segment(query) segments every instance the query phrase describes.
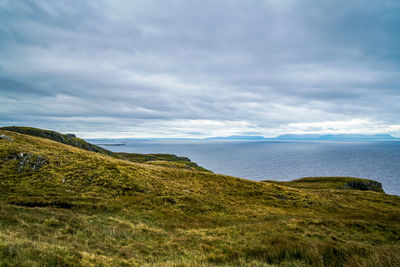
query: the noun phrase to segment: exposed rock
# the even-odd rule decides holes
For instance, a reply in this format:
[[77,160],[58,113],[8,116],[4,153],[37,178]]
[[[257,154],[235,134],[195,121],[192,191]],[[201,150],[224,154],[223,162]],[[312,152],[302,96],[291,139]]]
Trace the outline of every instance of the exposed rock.
[[2,134],[0,136],[0,140],[14,141],[14,139],[6,135]]
[[382,188],[382,184],[376,181],[370,180],[366,180],[368,181],[350,181],[343,185],[343,188],[346,189],[351,189],[358,190],[367,191],[384,192]]
[[174,159],[188,162],[192,162],[191,161],[189,158],[185,157],[181,157],[174,155],[173,156]]
[[35,155],[28,152],[22,152],[17,155],[17,159],[19,159],[20,160],[18,166],[18,172],[20,172],[25,169],[36,170],[38,169],[47,163],[46,159],[43,156],[39,155]]

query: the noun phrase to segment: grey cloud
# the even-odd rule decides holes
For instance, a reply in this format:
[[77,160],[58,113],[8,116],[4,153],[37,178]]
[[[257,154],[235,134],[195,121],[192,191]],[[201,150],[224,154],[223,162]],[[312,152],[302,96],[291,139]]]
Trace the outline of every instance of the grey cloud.
[[26,84],[18,82],[14,80],[6,78],[0,78],[0,86],[3,97],[5,96],[13,98],[18,98],[22,96],[20,95],[31,96],[39,96],[37,97],[45,96],[49,96],[53,95],[53,92],[44,89],[39,87],[39,88]]
[[[397,33],[400,21],[400,4],[396,1],[280,1],[270,0],[242,1],[83,1],[0,1],[0,92],[0,124],[14,123],[55,128],[69,127],[76,132],[97,131],[107,133],[125,128],[136,129],[136,133],[156,132],[193,134],[197,136],[211,134],[209,127],[219,128],[223,122],[242,132],[266,133],[281,125],[362,119],[397,126],[400,111],[396,102],[400,96],[400,56],[398,46],[400,37]],[[185,124],[200,128],[187,130]],[[164,122],[171,124],[170,129],[162,127]]]

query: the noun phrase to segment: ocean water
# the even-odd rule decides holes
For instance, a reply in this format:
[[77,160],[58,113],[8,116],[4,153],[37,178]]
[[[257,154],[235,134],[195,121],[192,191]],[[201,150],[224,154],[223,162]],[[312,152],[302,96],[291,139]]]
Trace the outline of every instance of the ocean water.
[[93,144],[108,143],[125,143],[125,146],[103,146],[107,149],[117,152],[148,153],[168,153],[188,157],[193,161],[215,173],[229,175],[257,181],[268,180],[286,181],[303,177],[322,176],[349,176],[373,179],[381,182],[386,193],[400,195],[400,142],[391,141],[377,142],[324,142],[302,141],[211,141],[207,140],[181,141],[167,141],[151,140],[147,141],[127,140],[118,140],[96,141],[91,140]]

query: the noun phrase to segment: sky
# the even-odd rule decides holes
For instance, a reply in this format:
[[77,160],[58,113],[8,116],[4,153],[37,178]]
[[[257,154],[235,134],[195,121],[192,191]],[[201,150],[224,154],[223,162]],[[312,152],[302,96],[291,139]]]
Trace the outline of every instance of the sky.
[[62,1],[32,0],[0,0],[0,126],[23,125],[76,134],[82,138],[119,137],[163,137],[200,138],[214,136],[245,135],[260,135],[271,137],[282,134],[330,133],[391,134],[400,138],[400,0],[339,0],[333,1],[297,0],[129,0],[66,0]]

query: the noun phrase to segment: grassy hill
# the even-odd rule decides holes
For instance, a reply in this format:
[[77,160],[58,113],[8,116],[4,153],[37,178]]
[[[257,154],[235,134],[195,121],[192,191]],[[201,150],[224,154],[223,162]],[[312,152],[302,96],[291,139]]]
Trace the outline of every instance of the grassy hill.
[[73,134],[63,134],[53,131],[29,127],[9,126],[4,127],[0,127],[0,130],[12,131],[24,134],[48,139],[65,144],[81,148],[86,150],[113,156],[113,152],[110,151],[89,143],[82,139],[78,138]]
[[350,190],[342,185],[358,179],[348,178],[336,184],[335,178],[303,183],[299,186],[266,182],[256,182],[194,169],[182,164],[164,160],[133,162],[134,155],[119,156],[98,153],[47,139],[0,129],[0,134],[5,134],[14,140],[0,139],[0,265],[7,266],[228,266],[236,265],[247,266],[400,266],[400,197],[373,191]]
[[98,146],[91,144],[80,138],[78,138],[73,134],[63,134],[53,131],[30,127],[10,126],[0,127],[1,130],[11,131],[42,138],[49,139],[54,141],[98,153],[108,155],[113,157],[130,161],[142,163],[148,163],[154,165],[159,165],[172,168],[184,168],[189,170],[210,171],[199,166],[195,163],[190,161],[190,159],[185,157],[181,157],[171,154],[143,154],[133,153],[113,152]]

